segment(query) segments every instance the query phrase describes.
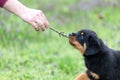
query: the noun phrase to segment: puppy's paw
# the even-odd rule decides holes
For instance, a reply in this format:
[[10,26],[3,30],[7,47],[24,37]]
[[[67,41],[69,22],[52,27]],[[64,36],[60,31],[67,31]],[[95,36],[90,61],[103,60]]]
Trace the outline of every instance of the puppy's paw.
[[86,73],[81,73],[83,74],[78,75],[75,80],[90,80]]

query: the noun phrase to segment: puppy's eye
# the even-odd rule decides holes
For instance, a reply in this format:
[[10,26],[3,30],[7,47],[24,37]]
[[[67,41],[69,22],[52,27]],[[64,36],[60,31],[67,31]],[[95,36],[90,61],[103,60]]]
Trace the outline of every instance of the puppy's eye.
[[84,32],[80,32],[78,37],[77,40],[83,45],[85,41],[85,36]]
[[84,37],[82,36],[79,37],[79,41],[83,46],[84,42]]
[[81,34],[81,39],[84,39],[84,32],[79,33]]
[[84,32],[80,32],[82,33],[78,33],[80,34],[77,36],[79,39],[79,40],[83,40],[84,38]]
[[81,35],[81,39],[84,39],[83,35],[82,37]]

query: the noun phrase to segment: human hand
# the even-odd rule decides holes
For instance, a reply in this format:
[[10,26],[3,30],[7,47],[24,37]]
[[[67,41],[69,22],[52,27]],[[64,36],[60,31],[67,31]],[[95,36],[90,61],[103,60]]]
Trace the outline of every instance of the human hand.
[[49,23],[44,14],[41,10],[33,9],[27,7],[21,3],[17,0],[9,0],[4,4],[3,8],[4,8],[18,16],[24,21],[28,23],[33,26],[33,28],[37,31],[39,31],[39,26],[42,30],[43,31],[47,28],[49,27]]
[[24,11],[24,13],[18,15],[24,20],[22,21],[24,21],[28,23],[33,26],[33,28],[37,31],[39,31],[39,27],[43,30],[41,31],[45,31],[45,29],[49,27],[49,23],[44,14],[41,10],[31,9],[28,8],[28,9]]

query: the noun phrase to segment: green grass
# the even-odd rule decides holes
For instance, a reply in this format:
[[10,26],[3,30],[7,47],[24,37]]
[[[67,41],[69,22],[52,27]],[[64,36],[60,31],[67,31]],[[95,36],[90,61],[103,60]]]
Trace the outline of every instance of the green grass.
[[[72,80],[80,73],[84,72],[85,68],[83,58],[81,54],[75,49],[71,46],[70,45],[68,39],[61,37],[57,34],[48,29],[44,32],[41,31],[37,32],[29,25],[25,23],[17,17],[15,15],[11,14],[6,11],[1,9],[0,12],[0,80]],[[120,49],[120,38],[119,34],[120,26],[119,22],[120,20],[120,11],[118,7],[116,7],[110,6],[105,8],[103,7],[98,7],[92,10],[88,11],[81,10],[77,9],[70,9],[70,6],[79,2],[79,0],[74,1],[68,0],[51,0],[53,1],[45,0],[30,0],[32,1],[26,0],[21,0],[21,2],[30,7],[41,9],[43,10],[49,21],[51,26],[56,29],[64,32],[67,34],[86,28],[89,29],[94,30],[103,41],[110,47],[116,49]],[[105,17],[103,18],[105,19],[99,19],[98,15],[100,14]]]

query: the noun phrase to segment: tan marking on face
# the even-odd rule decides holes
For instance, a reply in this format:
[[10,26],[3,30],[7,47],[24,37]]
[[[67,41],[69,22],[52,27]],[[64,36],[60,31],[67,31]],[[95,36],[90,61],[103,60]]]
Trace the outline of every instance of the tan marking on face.
[[81,35],[84,35],[84,32],[81,32]]
[[85,51],[87,47],[85,42],[83,46],[77,41],[75,36],[70,36],[69,39],[70,44],[80,51],[82,54],[82,56],[85,52]]

